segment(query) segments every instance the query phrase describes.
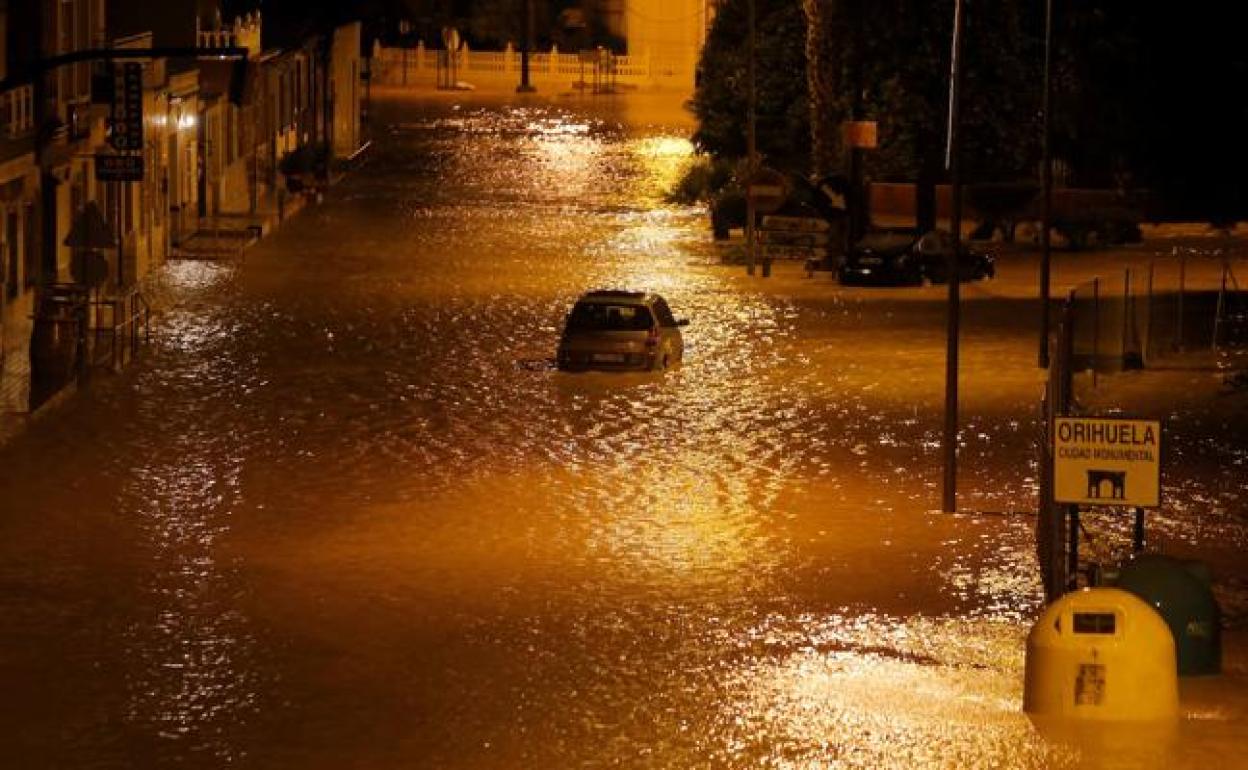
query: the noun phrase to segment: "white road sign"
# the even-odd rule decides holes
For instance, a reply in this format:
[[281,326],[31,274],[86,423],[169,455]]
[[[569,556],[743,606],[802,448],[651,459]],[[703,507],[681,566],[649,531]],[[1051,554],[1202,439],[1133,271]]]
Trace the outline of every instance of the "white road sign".
[[1094,417],[1057,417],[1054,428],[1054,500],[1059,503],[1156,508],[1160,503],[1161,421]]

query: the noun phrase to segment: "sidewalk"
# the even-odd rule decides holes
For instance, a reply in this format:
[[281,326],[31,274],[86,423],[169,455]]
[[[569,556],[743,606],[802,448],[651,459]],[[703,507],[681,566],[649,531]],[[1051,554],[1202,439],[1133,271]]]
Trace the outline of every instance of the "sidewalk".
[[171,249],[170,259],[225,259],[241,257],[244,251],[304,208],[316,192],[285,195],[279,201],[272,196],[262,197],[255,212],[232,212],[202,219],[198,230]]

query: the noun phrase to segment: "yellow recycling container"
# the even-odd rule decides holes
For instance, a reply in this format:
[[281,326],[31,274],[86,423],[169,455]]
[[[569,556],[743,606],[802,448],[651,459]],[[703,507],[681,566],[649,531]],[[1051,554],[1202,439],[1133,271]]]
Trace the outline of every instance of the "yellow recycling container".
[[1051,604],[1031,629],[1027,641],[1023,709],[1030,714],[1089,720],[1172,720],[1178,717],[1178,691],[1175,643],[1167,623],[1150,605],[1129,592],[1113,588],[1089,588],[1067,594]]

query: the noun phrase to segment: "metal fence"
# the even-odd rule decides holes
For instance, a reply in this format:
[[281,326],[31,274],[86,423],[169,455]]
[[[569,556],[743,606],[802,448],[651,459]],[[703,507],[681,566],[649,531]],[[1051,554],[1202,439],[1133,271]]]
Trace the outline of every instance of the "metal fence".
[[1149,263],[1080,284],[1070,291],[1063,312],[1069,316],[1070,360],[1076,389],[1097,386],[1102,375],[1126,370],[1166,365],[1181,358],[1194,366],[1206,359],[1212,366],[1214,353],[1248,349],[1248,260],[1224,258],[1215,251],[1203,252],[1188,249],[1152,259]]
[[[1054,355],[1045,392],[1043,431],[1040,441],[1041,496],[1036,535],[1037,553],[1047,598],[1051,600],[1080,585],[1080,579],[1091,580],[1078,558],[1080,536],[1088,534],[1080,520],[1080,507],[1054,503],[1054,464],[1052,430],[1058,417],[1080,415],[1102,378],[1123,370],[1174,366],[1225,369],[1229,358],[1232,371],[1248,369],[1248,259],[1232,259],[1215,250],[1189,249],[1154,258],[1147,264],[1078,285],[1071,290],[1061,307],[1053,341]],[[1136,510],[1134,538],[1137,550],[1142,542],[1143,513]]]

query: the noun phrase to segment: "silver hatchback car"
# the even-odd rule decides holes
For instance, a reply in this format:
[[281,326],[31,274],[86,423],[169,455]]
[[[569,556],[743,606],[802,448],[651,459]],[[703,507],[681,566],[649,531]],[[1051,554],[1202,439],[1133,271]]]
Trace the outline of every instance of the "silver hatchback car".
[[620,291],[593,291],[583,295],[568,314],[558,348],[557,361],[560,369],[661,370],[682,361],[684,346],[680,328],[688,324],[686,319],[676,320],[663,297],[653,293]]

